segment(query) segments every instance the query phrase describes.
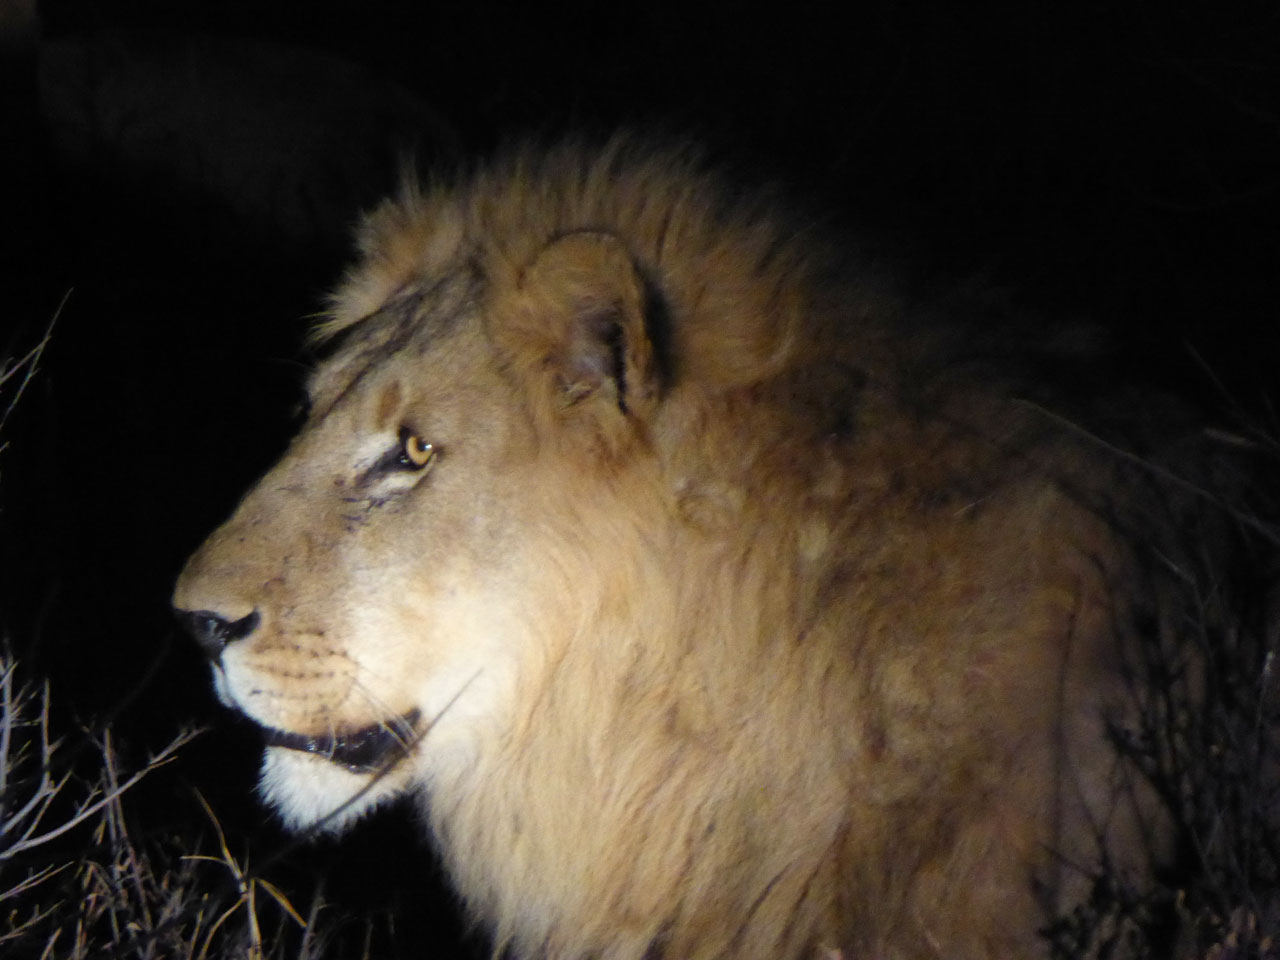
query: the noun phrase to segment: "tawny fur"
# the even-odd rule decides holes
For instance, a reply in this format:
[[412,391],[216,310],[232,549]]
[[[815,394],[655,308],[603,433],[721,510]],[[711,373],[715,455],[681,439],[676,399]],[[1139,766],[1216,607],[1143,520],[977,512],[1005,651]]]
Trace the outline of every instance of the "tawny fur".
[[[1135,707],[1126,669],[1141,621],[1159,620],[1164,592],[1144,551],[1162,543],[1146,474],[1051,417],[1055,394],[984,353],[1016,347],[904,312],[876,281],[775,212],[734,198],[682,151],[645,152],[624,138],[599,149],[527,150],[451,185],[409,190],[373,213],[321,337],[344,339],[312,379],[312,416],[289,452],[187,566],[174,602],[234,619],[258,610],[262,626],[223,653],[219,682],[227,699],[265,726],[314,735],[358,729],[418,708],[426,719],[412,753],[351,808],[352,816],[394,792],[416,792],[468,907],[515,957],[606,960],[815,957],[1032,957],[1048,953],[1038,929],[1084,891],[1107,843],[1114,867],[1139,880],[1162,844],[1152,798],[1110,749],[1105,724],[1126,722]],[[318,820],[371,779],[274,747],[263,789],[296,826]],[[406,428],[442,450],[426,478],[375,467]]]

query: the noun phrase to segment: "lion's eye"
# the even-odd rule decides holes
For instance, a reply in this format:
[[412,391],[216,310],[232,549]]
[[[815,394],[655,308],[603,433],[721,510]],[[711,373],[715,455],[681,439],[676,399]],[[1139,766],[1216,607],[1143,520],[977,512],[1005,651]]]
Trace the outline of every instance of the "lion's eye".
[[400,449],[396,462],[401,467],[412,470],[422,470],[435,458],[435,446],[403,427],[400,432]]

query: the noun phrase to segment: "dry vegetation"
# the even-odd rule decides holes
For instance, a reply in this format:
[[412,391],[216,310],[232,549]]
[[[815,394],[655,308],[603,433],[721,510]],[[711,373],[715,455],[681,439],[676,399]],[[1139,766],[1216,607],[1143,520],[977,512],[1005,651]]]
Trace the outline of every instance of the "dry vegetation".
[[[160,958],[172,958],[314,956],[312,934],[320,902],[313,902],[310,919],[305,921],[273,885],[253,875],[232,853],[211,810],[203,806],[212,830],[193,829],[191,836],[159,835],[132,821],[127,794],[143,777],[157,774],[196,733],[178,733],[166,747],[130,773],[123,770],[109,731],[96,736],[87,730],[56,736],[51,731],[49,688],[22,682],[12,658],[2,655],[0,665],[0,949],[6,956]],[[289,923],[302,930],[301,945],[285,955],[284,945],[299,938],[282,936]],[[212,831],[214,853],[203,854]]]
[[[1273,430],[1258,430],[1251,416],[1239,432],[1221,436],[1230,465],[1217,489],[1200,491],[1203,524],[1181,522],[1183,564],[1153,554],[1149,560],[1171,568],[1179,584],[1176,628],[1164,636],[1154,623],[1144,639],[1141,661],[1130,665],[1132,693],[1141,707],[1137,727],[1111,730],[1117,748],[1153,784],[1170,812],[1176,830],[1177,858],[1153,889],[1133,890],[1104,867],[1092,877],[1092,897],[1046,930],[1056,960],[1084,957],[1187,958],[1214,960],[1280,957],[1280,665],[1276,661],[1280,627],[1277,586],[1280,537],[1275,480],[1280,457]],[[1219,535],[1208,532],[1227,516],[1235,566],[1224,570],[1208,545]]]
[[[0,648],[0,956],[76,959],[102,957],[155,960],[220,958],[317,957],[324,944],[317,918],[323,904],[317,892],[304,919],[280,891],[233,854],[213,812],[198,795],[190,797],[189,833],[162,832],[136,821],[130,806],[130,791],[145,777],[156,776],[199,731],[178,732],[157,754],[131,767],[124,762],[109,729],[55,729],[49,685],[24,676],[8,648]],[[33,349],[0,367],[0,429],[35,375],[53,329],[53,323]]]

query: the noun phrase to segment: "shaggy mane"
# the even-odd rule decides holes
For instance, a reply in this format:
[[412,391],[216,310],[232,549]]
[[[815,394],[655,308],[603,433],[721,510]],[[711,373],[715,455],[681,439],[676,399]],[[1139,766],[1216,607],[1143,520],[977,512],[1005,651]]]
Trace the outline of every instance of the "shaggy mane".
[[[357,237],[357,261],[330,300],[327,314],[313,329],[313,341],[323,344],[361,322],[419,278],[435,275],[459,257],[472,259],[495,282],[517,276],[550,240],[573,231],[595,230],[616,235],[626,245],[644,273],[659,278],[669,299],[719,321],[727,304],[738,318],[772,317],[769,331],[741,329],[735,333],[758,355],[778,348],[787,312],[801,307],[784,301],[788,294],[805,289],[809,278],[823,269],[822,248],[806,227],[782,213],[764,192],[747,199],[730,192],[710,169],[701,151],[689,145],[654,148],[622,134],[601,147],[573,141],[549,150],[525,145],[470,173],[425,185],[406,180],[397,197],[387,200],[367,217]],[[685,334],[697,328],[696,317],[685,320]]]

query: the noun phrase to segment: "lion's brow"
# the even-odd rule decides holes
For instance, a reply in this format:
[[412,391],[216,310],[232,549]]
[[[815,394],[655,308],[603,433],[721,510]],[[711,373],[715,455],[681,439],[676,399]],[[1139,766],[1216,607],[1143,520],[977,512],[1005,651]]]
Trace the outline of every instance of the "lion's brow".
[[[477,303],[482,282],[481,273],[473,262],[467,260],[456,270],[445,273],[427,287],[410,287],[401,291],[375,312],[351,328],[345,357],[319,367],[310,375],[306,387],[319,416],[324,417],[359,385],[367,375],[386,360],[403,352],[415,341],[425,343],[441,338],[457,327],[462,318]],[[335,368],[339,373],[356,369],[322,406],[314,402],[327,391],[320,385]]]

